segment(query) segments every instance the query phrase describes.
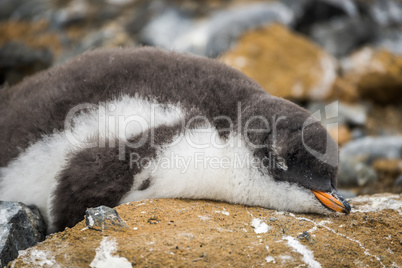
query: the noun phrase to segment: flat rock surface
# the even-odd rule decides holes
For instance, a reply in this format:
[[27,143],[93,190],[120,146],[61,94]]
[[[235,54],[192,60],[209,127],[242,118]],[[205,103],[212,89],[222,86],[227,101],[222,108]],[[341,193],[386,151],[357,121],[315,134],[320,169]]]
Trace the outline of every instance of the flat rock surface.
[[86,228],[83,220],[73,228],[50,236],[43,242],[32,248],[20,252],[19,258],[9,265],[13,267],[31,267],[36,265],[58,267],[98,267],[115,264],[121,267],[129,267],[133,265],[158,267],[165,266],[210,266],[225,267],[230,265],[247,267],[265,265],[272,265],[284,267],[330,267],[330,265],[360,267],[402,267],[402,195],[381,194],[371,196],[360,196],[350,201],[354,211],[349,215],[336,214],[328,216],[285,213],[261,208],[198,200],[148,200],[121,205],[115,209],[130,228],[120,231],[105,230],[99,231]]

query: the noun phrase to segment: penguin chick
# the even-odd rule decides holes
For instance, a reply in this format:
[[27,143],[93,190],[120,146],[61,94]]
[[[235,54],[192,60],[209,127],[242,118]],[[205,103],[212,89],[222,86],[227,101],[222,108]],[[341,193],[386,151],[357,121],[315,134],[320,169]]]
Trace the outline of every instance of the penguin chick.
[[216,200],[293,212],[326,214],[332,211],[350,213],[350,206],[336,191],[338,147],[321,124],[313,119],[309,112],[286,100],[269,95],[255,82],[240,72],[215,60],[151,48],[97,50],[86,53],[61,66],[57,66],[26,79],[18,85],[0,90],[0,199],[38,206],[46,221],[49,233],[73,226],[82,219],[87,208],[102,205],[113,207],[122,203],[152,198],[187,198]]

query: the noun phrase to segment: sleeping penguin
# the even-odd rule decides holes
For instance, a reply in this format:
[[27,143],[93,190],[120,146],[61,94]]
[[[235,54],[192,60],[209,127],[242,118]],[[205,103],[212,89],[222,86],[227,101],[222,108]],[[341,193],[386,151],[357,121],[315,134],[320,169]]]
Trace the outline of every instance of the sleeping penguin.
[[269,95],[255,82],[240,72],[215,60],[148,47],[142,48],[94,50],[77,57],[68,63],[42,72],[26,79],[16,86],[3,88],[0,92],[0,200],[19,201],[39,208],[47,223],[49,233],[73,226],[82,219],[87,208],[102,205],[113,207],[123,203],[152,198],[183,198],[215,200],[292,212],[327,214],[334,211],[349,214],[351,207],[336,191],[337,160],[338,148],[325,129],[309,112],[286,100]]

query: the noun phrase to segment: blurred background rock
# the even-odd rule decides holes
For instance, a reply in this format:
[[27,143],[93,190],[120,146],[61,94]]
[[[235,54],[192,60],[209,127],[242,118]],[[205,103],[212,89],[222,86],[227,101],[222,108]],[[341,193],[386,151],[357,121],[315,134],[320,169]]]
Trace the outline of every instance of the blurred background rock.
[[341,147],[340,158],[339,186],[348,197],[365,193],[389,192],[402,193],[402,0],[290,0],[272,1],[218,0],[187,1],[181,0],[161,1],[129,0],[0,0],[0,88],[17,83],[27,76],[54,65],[60,64],[85,51],[101,47],[127,47],[148,45],[188,52],[220,60],[240,70],[257,81],[271,94],[291,100],[314,112],[320,110],[324,112],[327,104],[337,101],[338,114],[329,130],[332,136],[337,139]]

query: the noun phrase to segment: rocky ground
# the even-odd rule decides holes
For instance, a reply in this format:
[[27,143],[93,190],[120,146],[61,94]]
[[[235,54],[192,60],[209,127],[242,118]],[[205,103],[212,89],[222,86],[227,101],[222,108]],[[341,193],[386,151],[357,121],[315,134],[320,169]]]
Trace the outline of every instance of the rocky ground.
[[[135,203],[119,207],[119,212],[130,228],[123,232],[100,232],[84,229],[83,223],[62,233],[53,235],[37,247],[22,253],[14,265],[59,265],[89,264],[94,260],[97,248],[104,256],[123,256],[128,263],[145,265],[145,260],[149,260],[149,266],[167,264],[204,266],[211,263],[242,266],[256,264],[291,266],[301,265],[314,267],[338,264],[346,266],[400,267],[402,242],[400,230],[402,176],[402,0],[279,0],[275,1],[215,0],[194,1],[168,0],[151,1],[143,0],[1,0],[0,5],[0,89],[17,83],[25,77],[55,65],[61,64],[88,50],[107,47],[125,47],[150,45],[192,53],[220,60],[240,70],[260,83],[268,93],[294,101],[312,112],[323,111],[335,102],[337,124],[327,129],[340,145],[340,159],[338,185],[344,195],[351,198],[356,211],[348,216],[333,216],[295,215],[262,209],[199,201],[150,201],[142,205]],[[267,224],[269,231],[257,235],[251,223],[254,217]],[[366,197],[360,195],[385,192],[395,194]],[[122,265],[128,264],[122,259]]]
[[111,229],[96,230],[85,227],[85,221],[79,222],[75,227],[50,236],[43,242],[27,250],[20,252],[18,259],[11,263],[8,267],[31,267],[35,266],[50,267],[112,267],[113,263],[119,267],[143,266],[150,267],[163,267],[167,266],[182,267],[194,266],[199,267],[211,266],[222,267],[232,266],[241,267],[268,266],[291,267],[329,267],[335,265],[341,267],[402,267],[402,195],[390,194],[380,194],[371,196],[362,196],[349,200],[353,208],[351,215],[336,214],[328,216],[285,213],[261,208],[206,201],[182,200],[148,200],[117,206],[118,213],[127,225],[126,229],[115,230]]

